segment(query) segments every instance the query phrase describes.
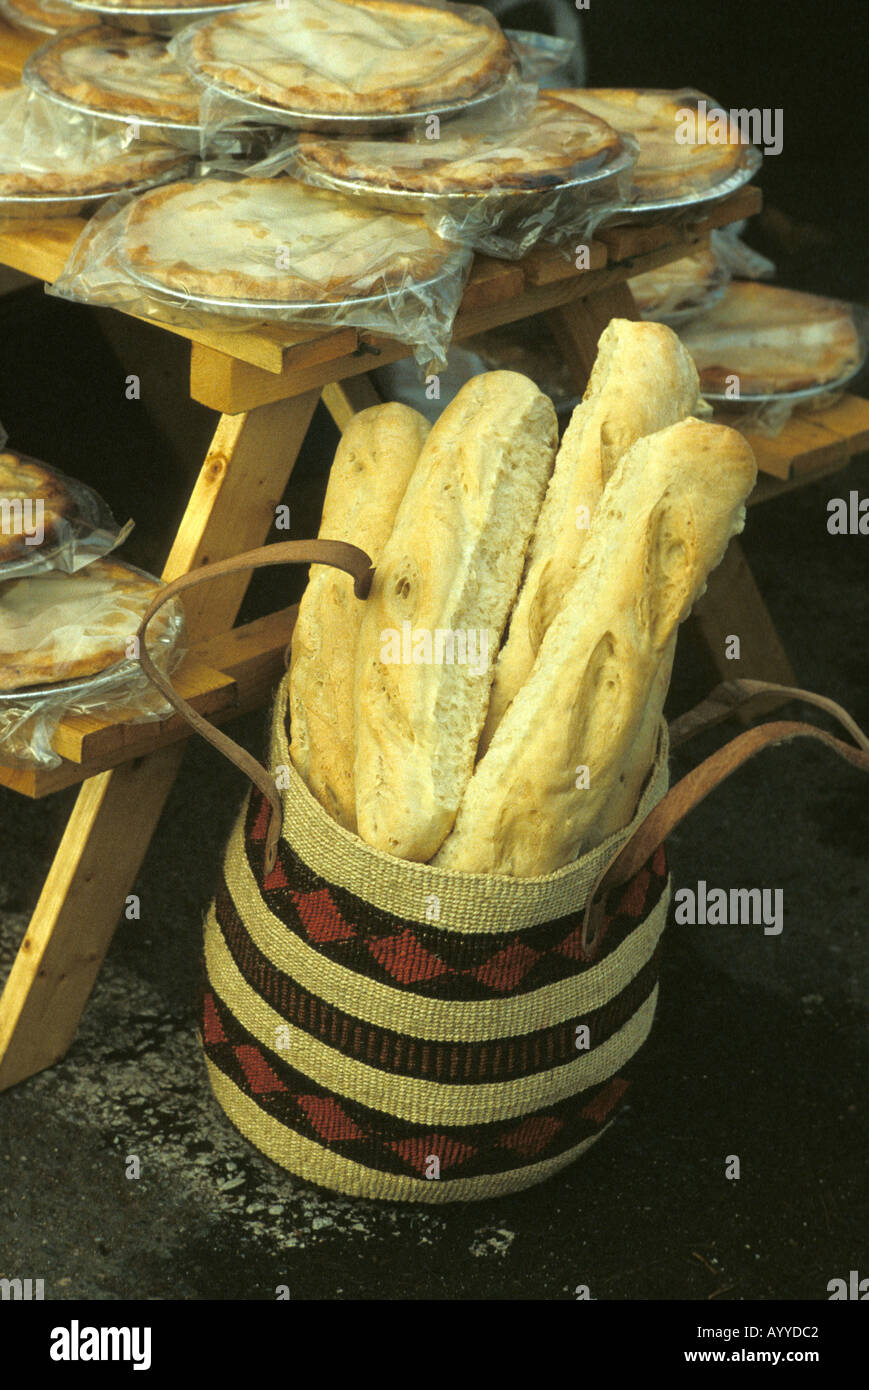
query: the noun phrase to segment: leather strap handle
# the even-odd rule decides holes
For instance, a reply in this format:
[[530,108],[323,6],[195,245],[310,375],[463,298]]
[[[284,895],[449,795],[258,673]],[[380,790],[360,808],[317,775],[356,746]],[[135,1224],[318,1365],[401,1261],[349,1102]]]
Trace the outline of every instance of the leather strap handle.
[[265,845],[265,872],[271,872],[275,865],[282,821],[282,802],[273,777],[252,755],[201,716],[175,689],[169,680],[155,666],[147,650],[146,631],[151,620],[164,604],[180,593],[203,582],[242,571],[289,563],[313,563],[330,565],[351,575],[354,581],[354,594],[363,601],[369,594],[374,571],[370,557],[356,546],[341,541],[319,539],[283,542],[252,550],[234,557],[203,566],[168,583],[153,600],[144,615],[137,631],[139,662],[148,677],[191,727],[235,764],[259,789],[268,800],[272,809]]
[[605,900],[611,891],[627,882],[647,861],[685,816],[739,767],[764,748],[805,736],[818,740],[861,771],[869,772],[869,739],[845,710],[833,701],[804,690],[756,680],[734,680],[720,684],[703,702],[671,724],[671,740],[674,747],[725,720],[736,710],[760,696],[774,694],[811,704],[834,716],[855,739],[855,747],[810,724],[796,721],[775,721],[762,724],[735,737],[682,778],[645,817],[632,836],[600,874],[588,898],[583,920],[582,943],[587,953],[594,953],[604,917]]

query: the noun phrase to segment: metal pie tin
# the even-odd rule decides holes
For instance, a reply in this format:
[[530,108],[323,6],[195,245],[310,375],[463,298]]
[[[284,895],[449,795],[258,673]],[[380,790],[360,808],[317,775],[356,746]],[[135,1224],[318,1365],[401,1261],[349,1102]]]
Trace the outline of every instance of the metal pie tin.
[[199,138],[199,122],[187,123],[158,117],[108,112],[56,92],[33,67],[32,56],[25,64],[21,74],[23,82],[42,97],[62,107],[92,118],[121,125],[134,125],[157,132],[174,133],[181,132]]
[[703,389],[701,384],[702,395],[710,402],[737,409],[742,406],[751,406],[781,402],[810,400],[816,397],[841,390],[861,372],[865,363],[865,357],[861,362],[839,378],[799,390],[753,394],[742,394],[737,398],[728,397],[723,394]]
[[[396,297],[405,293],[404,287],[347,300],[312,301],[256,300],[200,295],[166,285],[157,278],[149,275],[133,265],[120,249],[117,254],[119,263],[127,274],[143,287],[194,309],[252,318],[267,317],[286,319],[291,315],[304,315],[310,320],[319,316],[322,321],[334,325],[336,311],[350,312],[359,309],[377,308],[395,302]],[[413,294],[431,289],[454,273],[450,268],[424,281],[412,282]],[[338,322],[348,322],[342,317]]]
[[114,22],[117,27],[126,31],[171,35],[196,20],[208,18],[243,7],[243,3],[218,5],[178,6],[167,6],[157,3],[146,6],[126,7],[110,5],[99,0],[67,0],[71,7],[82,12],[82,25],[89,21],[87,17],[99,16],[107,25]]
[[545,203],[586,190],[616,177],[633,162],[634,155],[626,149],[601,166],[585,175],[561,183],[533,188],[501,188],[459,192],[435,192],[395,189],[359,180],[332,175],[317,169],[316,184],[386,210],[421,215],[432,205],[438,205],[448,214],[465,216],[479,204],[496,212],[524,214],[536,202]]
[[646,218],[656,218],[663,213],[684,211],[719,201],[750,182],[761,166],[763,159],[761,152],[753,146],[746,146],[739,167],[719,183],[705,190],[665,199],[640,200],[628,205],[620,206],[606,225],[614,225],[625,221]]
[[125,659],[91,676],[39,686],[20,687],[16,690],[0,692],[0,705],[27,705],[48,698],[67,696],[71,698],[103,692],[129,679],[141,670],[136,659]]
[[31,219],[42,217],[68,217],[92,214],[102,202],[120,194],[136,194],[158,186],[162,179],[178,177],[178,169],[173,169],[158,177],[134,184],[118,186],[87,194],[31,194],[13,195],[0,193],[0,219],[5,217]]
[[337,135],[382,134],[423,124],[432,116],[447,119],[469,113],[477,113],[499,99],[515,78],[511,72],[496,85],[472,97],[408,112],[353,114],[315,112],[278,106],[272,103],[248,97],[234,88],[210,78],[206,78],[191,70],[191,75],[205,90],[216,93],[238,108],[240,121],[246,112],[261,125],[267,117],[277,127]]

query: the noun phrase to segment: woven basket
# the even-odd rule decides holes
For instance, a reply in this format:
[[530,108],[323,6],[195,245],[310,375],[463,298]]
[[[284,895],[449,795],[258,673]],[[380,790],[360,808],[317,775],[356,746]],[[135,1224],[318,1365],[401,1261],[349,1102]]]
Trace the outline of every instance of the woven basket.
[[[659,950],[670,894],[663,841],[675,824],[740,764],[766,746],[801,736],[816,737],[863,771],[869,771],[869,742],[846,713],[824,697],[754,681],[725,682],[700,706],[660,734],[656,761],[632,823],[588,854],[552,874],[530,880],[466,874],[393,858],[338,826],[309,792],[289,761],[287,680],[283,680],[273,712],[269,772],[195,713],[151,663],[144,640],[146,626],[161,604],[188,586],[241,568],[299,560],[334,563],[354,574],[358,596],[365,597],[368,556],[337,542],[289,542],[206,567],[165,587],[139,627],[142,667],[196,729],[247,771],[254,783],[232,833],[215,899],[206,920],[201,1008],[202,1041],[213,1094],[237,1129],[277,1164],[315,1184],[362,1197],[434,1203],[488,1198],[539,1183],[582,1154],[609,1126],[628,1088],[635,1059],[649,1036],[656,1008]],[[668,791],[668,749],[727,717],[744,702],[773,692],[817,704],[846,724],[856,748],[807,723],[770,722],[740,734]]]

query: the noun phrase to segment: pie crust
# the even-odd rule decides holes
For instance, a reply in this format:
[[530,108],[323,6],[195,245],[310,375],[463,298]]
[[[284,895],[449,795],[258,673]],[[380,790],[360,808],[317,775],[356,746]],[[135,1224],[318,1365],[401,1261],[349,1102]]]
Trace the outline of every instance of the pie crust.
[[[125,150],[123,142],[126,131],[122,126],[99,136],[76,127],[70,112],[20,87],[0,92],[0,198],[11,196],[85,196],[150,181],[188,162],[190,157],[177,149],[137,142]],[[28,139],[39,149],[37,168],[32,158],[22,158],[22,134],[30,128]]]
[[123,34],[106,25],[79,30],[51,41],[35,53],[29,61],[27,69],[36,75],[55,93],[96,111],[132,118],[139,116],[196,126],[199,119],[199,92],[192,80],[170,55],[165,41],[148,34]]
[[717,304],[693,319],[680,330],[681,339],[697,365],[702,391],[723,395],[733,374],[739,378],[740,397],[797,391],[838,381],[859,366],[862,354],[858,332],[848,306],[829,299],[754,282],[734,281]]
[[[32,558],[57,540],[63,519],[75,506],[74,499],[52,472],[33,460],[25,459],[11,452],[1,452],[0,457],[0,566],[25,557]],[[16,501],[42,501],[42,528],[45,536],[39,546],[27,544],[25,526],[30,530],[27,515],[19,522],[12,512],[2,508],[2,503]],[[14,530],[15,524],[21,524],[21,531]]]
[[60,0],[3,0],[0,4],[0,13],[12,23],[21,27],[30,32],[52,32],[81,27],[83,22],[82,13]]
[[440,239],[420,218],[372,210],[341,196],[284,177],[235,180],[217,178],[174,183],[140,196],[131,207],[125,231],[123,253],[134,268],[169,288],[195,295],[228,299],[281,301],[289,304],[343,302],[401,287],[410,277],[419,283],[437,275],[456,248]]
[[[722,144],[704,143],[679,143],[675,134],[682,124],[678,113],[697,107],[699,96],[693,93],[620,89],[582,89],[556,90],[555,95],[596,115],[622,133],[632,136],[639,144],[639,157],[633,173],[632,205],[707,193],[740,168],[746,147],[735,141]],[[704,98],[710,107],[716,104],[708,98]]]
[[693,305],[701,304],[720,280],[722,272],[715,254],[708,245],[684,257],[630,278],[628,284],[638,309],[645,315],[674,313]]
[[[91,677],[126,659],[127,643],[161,584],[119,561],[110,558],[97,560],[72,575],[57,571],[0,583],[0,690],[9,691]],[[170,630],[172,618],[161,609],[148,629],[149,649]]]
[[529,113],[497,122],[485,117],[461,117],[444,125],[437,141],[413,134],[397,139],[353,139],[302,133],[298,139],[298,153],[303,166],[323,175],[365,183],[373,187],[434,194],[474,193],[500,189],[538,190],[556,186],[608,162],[624,148],[620,136],[603,121],[547,94],[542,94]]
[[278,8],[269,0],[203,21],[190,34],[188,58],[193,71],[239,93],[292,111],[354,115],[381,113],[406,114],[476,96],[492,88],[517,66],[510,44],[491,15],[474,5],[424,5],[407,0],[288,0]]

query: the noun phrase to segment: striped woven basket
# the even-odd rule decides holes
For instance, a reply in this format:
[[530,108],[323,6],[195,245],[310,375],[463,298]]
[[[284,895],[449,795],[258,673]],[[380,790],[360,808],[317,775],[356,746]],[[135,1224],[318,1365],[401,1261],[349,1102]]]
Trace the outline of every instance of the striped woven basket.
[[[533,880],[465,874],[386,856],[336,824],[309,792],[290,762],[286,679],[274,707],[268,771],[190,708],[149,659],[143,635],[161,603],[192,584],[245,567],[302,560],[336,564],[354,574],[358,596],[365,597],[369,558],[348,544],[322,541],[283,543],[206,567],[171,583],[155,599],[139,630],[142,667],[189,722],[249,774],[254,783],[235,825],[205,932],[200,1034],[215,1098],[241,1133],[278,1164],[315,1184],[363,1197],[433,1203],[481,1199],[519,1190],[549,1177],[588,1149],[610,1124],[627,1091],[637,1056],[649,1036],[656,1008],[659,950],[670,894],[663,842],[673,826],[740,764],[766,746],[802,736],[817,738],[862,771],[869,771],[869,740],[838,705],[806,692],[745,680],[728,682],[660,735],[656,761],[633,822],[598,848],[554,873]],[[743,703],[772,692],[819,705],[849,728],[855,747],[810,724],[782,721],[753,727],[725,745],[668,791],[668,749],[725,718]]]
[[[250,794],[231,836],[216,897],[206,922],[202,1038],[212,1088],[231,1121],[270,1158],[313,1183],[368,1197],[435,1202],[476,1199],[520,1189],[544,1179],[588,1148],[609,1124],[629,1084],[629,1065],[649,1035],[657,999],[658,943],[665,924],[669,893],[663,848],[613,897],[592,951],[583,944],[583,912],[591,887],[630,833],[629,829],[577,862],[544,878],[519,880],[464,874],[394,859],[336,825],[294,772],[289,758],[285,683],[274,712],[270,767],[281,774],[284,828],[274,870],[264,872],[264,844],[271,806],[259,792]],[[639,813],[642,817],[667,789],[667,735],[663,729],[656,768]]]

